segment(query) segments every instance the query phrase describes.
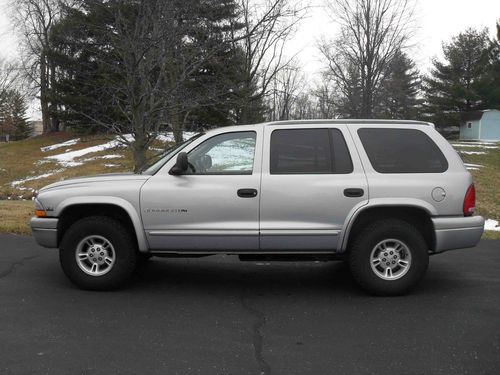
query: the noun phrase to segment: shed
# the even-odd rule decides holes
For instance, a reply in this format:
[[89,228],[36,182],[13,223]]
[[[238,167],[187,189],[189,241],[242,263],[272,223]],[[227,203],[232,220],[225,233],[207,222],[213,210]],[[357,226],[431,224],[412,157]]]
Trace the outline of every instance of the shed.
[[463,114],[460,126],[460,140],[475,140],[496,141],[500,140],[500,110],[483,110],[481,111],[476,111]]

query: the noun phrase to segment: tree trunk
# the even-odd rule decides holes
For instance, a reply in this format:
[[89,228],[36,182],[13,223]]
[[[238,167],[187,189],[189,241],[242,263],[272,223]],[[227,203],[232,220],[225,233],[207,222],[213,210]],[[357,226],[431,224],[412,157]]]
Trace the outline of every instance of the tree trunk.
[[178,145],[183,142],[183,122],[181,121],[179,112],[176,110],[174,110],[171,116],[171,123],[174,136],[175,144]]
[[146,142],[145,135],[141,132],[135,132],[134,136],[135,138],[134,143],[132,144],[134,164],[134,172],[137,173],[146,165]]
[[60,123],[57,111],[57,106],[54,99],[55,93],[55,86],[56,82],[55,71],[55,65],[52,63],[49,64],[50,76],[50,92],[51,94],[49,107],[49,111],[51,119],[51,131],[56,132],[60,131]]
[[50,118],[48,102],[47,83],[47,66],[45,54],[42,51],[40,58],[40,100],[42,116],[43,132],[44,134],[50,132],[51,127],[50,124]]

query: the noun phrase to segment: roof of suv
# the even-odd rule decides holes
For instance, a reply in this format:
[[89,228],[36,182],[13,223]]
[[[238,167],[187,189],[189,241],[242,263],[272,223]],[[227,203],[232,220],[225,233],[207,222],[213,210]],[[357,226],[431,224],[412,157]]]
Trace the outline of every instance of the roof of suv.
[[265,125],[289,125],[328,124],[388,124],[421,125],[435,127],[432,123],[420,121],[412,120],[395,120],[373,119],[320,119],[316,120],[296,120],[276,121],[265,123]]

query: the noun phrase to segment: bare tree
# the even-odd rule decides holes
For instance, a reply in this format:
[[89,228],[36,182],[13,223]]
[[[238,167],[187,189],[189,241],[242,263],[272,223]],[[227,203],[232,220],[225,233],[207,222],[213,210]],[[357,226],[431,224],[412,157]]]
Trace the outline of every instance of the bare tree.
[[[108,21],[92,25],[92,34],[103,39],[98,62],[102,77],[97,81],[88,80],[92,86],[91,90],[97,98],[102,98],[103,103],[110,103],[113,111],[96,117],[90,112],[77,112],[93,122],[116,134],[122,143],[132,150],[134,161],[134,170],[138,171],[147,163],[146,152],[168,120],[177,115],[176,96],[178,89],[194,68],[194,64],[184,60],[178,53],[183,34],[174,10],[174,2],[157,0],[125,3],[118,2],[94,4],[93,12],[97,12]],[[94,43],[87,44],[87,40],[82,40],[82,48],[96,49]],[[86,80],[86,75],[79,77],[82,81]],[[93,70],[89,70],[89,74],[95,74]],[[73,107],[68,109],[78,111]]]
[[[374,116],[373,110],[377,95],[387,67],[391,62],[397,52],[406,48],[414,30],[414,0],[326,0],[326,7],[330,14],[332,20],[340,24],[340,34],[333,40],[323,40],[320,44],[320,50],[326,59],[328,64],[327,72],[342,92],[351,108],[345,112],[354,117],[361,117],[370,118]],[[358,109],[355,101],[355,97],[358,93],[360,100]]]
[[313,89],[311,95],[316,98],[317,112],[317,118],[326,119],[331,119],[335,117],[335,108],[336,96],[338,96],[327,78],[320,83]]
[[51,98],[51,89],[54,85],[56,80],[56,70],[55,66],[50,59],[50,36],[51,30],[61,15],[61,4],[64,2],[60,0],[13,0],[11,6],[16,29],[21,37],[21,58],[23,70],[30,81],[35,94],[39,96],[42,116],[43,128],[43,132],[55,131],[59,130],[59,122],[57,118],[55,105]]
[[305,80],[304,76],[297,62],[293,61],[281,69],[273,78],[271,82],[271,92],[267,99],[267,103],[269,114],[268,119],[272,121],[281,120],[288,120],[292,118],[292,114],[295,108],[296,101],[304,86]]
[[0,92],[3,92],[13,88],[19,86],[20,74],[20,70],[18,66],[14,62],[4,59],[0,58]]
[[[205,2],[186,0],[182,2],[155,0],[143,0],[126,2],[95,2],[86,6],[79,16],[89,32],[76,41],[70,36],[68,43],[78,43],[78,49],[95,58],[80,63],[88,65],[90,69],[80,69],[75,85],[85,85],[91,94],[109,108],[109,113],[85,111],[85,107],[69,106],[69,110],[116,134],[122,142],[132,150],[135,171],[139,171],[147,162],[146,152],[159,133],[169,126],[173,129],[176,143],[181,143],[183,135],[183,126],[192,109],[206,104],[208,96],[216,96],[219,88],[207,88],[202,78],[213,56],[230,46],[231,30],[229,21],[209,18],[212,14],[203,14]],[[210,91],[203,98],[191,88]],[[226,21],[227,35],[217,33]],[[101,18],[93,23],[96,16]]]
[[270,85],[277,74],[287,66],[293,58],[286,58],[284,52],[285,44],[293,34],[298,23],[305,17],[307,8],[304,2],[289,0],[264,0],[260,1],[240,0],[241,16],[239,22],[243,23],[242,36],[233,36],[234,43],[243,50],[243,82],[240,91],[239,113],[237,115],[237,122],[241,124],[260,120],[261,113],[260,108],[262,101],[270,92]]

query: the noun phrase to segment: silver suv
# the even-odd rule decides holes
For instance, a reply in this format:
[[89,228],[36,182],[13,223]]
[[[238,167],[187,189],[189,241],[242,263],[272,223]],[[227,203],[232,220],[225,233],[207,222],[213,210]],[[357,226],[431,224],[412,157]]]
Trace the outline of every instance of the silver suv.
[[483,233],[483,217],[474,216],[475,192],[471,176],[450,144],[428,123],[411,121],[344,120],[280,122],[221,128],[198,135],[169,151],[157,162],[139,174],[114,174],[66,180],[43,187],[35,201],[36,216],[31,219],[32,232],[40,245],[59,249],[62,269],[75,284],[86,289],[111,289],[120,286],[130,277],[138,262],[151,256],[172,257],[194,257],[217,254],[236,254],[243,260],[346,260],[357,283],[369,292],[382,295],[402,294],[414,287],[427,271],[429,255],[448,250],[475,246]]

